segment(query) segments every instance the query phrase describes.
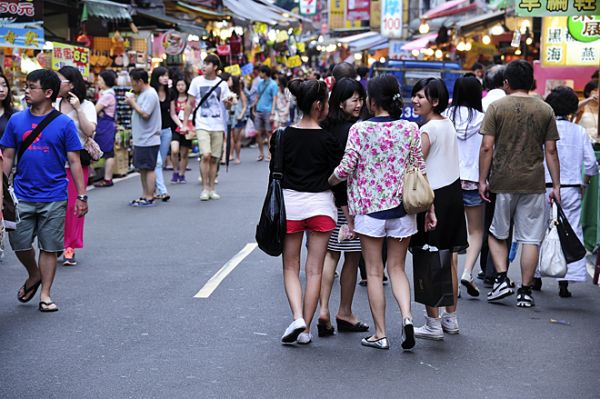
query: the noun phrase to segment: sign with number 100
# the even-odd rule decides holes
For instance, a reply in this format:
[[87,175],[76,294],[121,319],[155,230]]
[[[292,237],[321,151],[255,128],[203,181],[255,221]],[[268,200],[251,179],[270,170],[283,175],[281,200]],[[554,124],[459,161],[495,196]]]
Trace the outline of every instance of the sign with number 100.
[[383,0],[381,10],[381,35],[391,38],[400,38],[402,34],[402,5],[401,0]]

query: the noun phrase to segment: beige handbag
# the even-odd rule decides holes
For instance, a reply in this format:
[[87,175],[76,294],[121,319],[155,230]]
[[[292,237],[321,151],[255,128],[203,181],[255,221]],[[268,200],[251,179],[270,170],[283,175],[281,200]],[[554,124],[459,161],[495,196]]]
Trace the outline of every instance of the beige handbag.
[[428,181],[415,164],[411,153],[409,153],[409,158],[403,181],[403,191],[402,202],[407,214],[415,214],[424,212],[430,208],[434,201],[434,193]]

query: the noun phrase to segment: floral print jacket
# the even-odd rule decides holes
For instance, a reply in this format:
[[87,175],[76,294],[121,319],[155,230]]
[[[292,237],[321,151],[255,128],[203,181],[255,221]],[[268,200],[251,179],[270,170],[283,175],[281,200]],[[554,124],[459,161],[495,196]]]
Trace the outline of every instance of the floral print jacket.
[[350,215],[363,215],[394,208],[400,205],[402,198],[404,173],[408,166],[410,158],[411,164],[425,174],[425,164],[422,153],[420,132],[416,124],[403,120],[383,122],[364,121],[356,123],[350,130],[348,139],[343,158],[339,166],[334,171],[335,176],[342,180],[348,180],[348,203]]

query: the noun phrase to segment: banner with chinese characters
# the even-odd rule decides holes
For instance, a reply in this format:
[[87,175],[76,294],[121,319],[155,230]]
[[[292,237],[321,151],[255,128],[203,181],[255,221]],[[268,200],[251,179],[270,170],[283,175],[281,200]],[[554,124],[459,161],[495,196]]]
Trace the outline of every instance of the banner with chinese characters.
[[329,30],[341,29],[345,27],[345,0],[329,0]]
[[56,71],[65,66],[72,66],[77,68],[81,73],[84,78],[89,77],[90,50],[86,48],[73,46],[66,44],[53,42],[52,63],[52,69]]
[[235,65],[226,66],[224,69],[224,71],[232,75],[233,76],[240,76],[242,73],[241,69],[239,64],[233,64]]
[[592,15],[600,15],[600,0],[515,0],[515,11],[518,16],[569,16]]
[[0,1],[0,47],[28,48],[37,49],[42,49],[45,43],[43,25],[43,0],[17,1],[5,0],[7,1]]
[[300,10],[300,14],[306,16],[312,16],[317,14],[317,0],[300,0],[299,6]]
[[402,34],[402,0],[382,0],[381,13],[381,34],[386,37],[393,38],[401,38]]
[[381,25],[381,0],[371,0],[370,7],[370,28],[373,30],[379,30]]
[[370,21],[370,0],[347,0],[347,19],[353,21]]
[[[547,67],[584,66],[596,66],[600,65],[600,33],[598,29],[598,25],[600,17],[544,17],[543,21],[541,45],[542,45],[540,57],[543,65]],[[569,25],[571,25],[571,29],[575,34],[569,33]],[[579,41],[580,37],[589,41]]]

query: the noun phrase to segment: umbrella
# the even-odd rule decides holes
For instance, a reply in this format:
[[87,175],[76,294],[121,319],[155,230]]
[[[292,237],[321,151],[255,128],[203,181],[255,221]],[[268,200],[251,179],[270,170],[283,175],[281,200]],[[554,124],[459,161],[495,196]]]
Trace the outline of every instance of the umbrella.
[[226,144],[225,153],[226,159],[225,157],[226,168],[227,173],[228,171],[229,163],[230,163],[231,143],[232,125],[228,124],[226,135]]

